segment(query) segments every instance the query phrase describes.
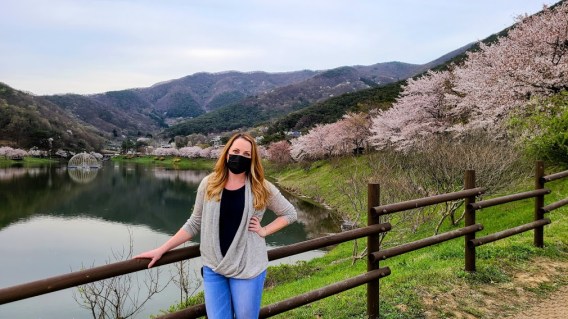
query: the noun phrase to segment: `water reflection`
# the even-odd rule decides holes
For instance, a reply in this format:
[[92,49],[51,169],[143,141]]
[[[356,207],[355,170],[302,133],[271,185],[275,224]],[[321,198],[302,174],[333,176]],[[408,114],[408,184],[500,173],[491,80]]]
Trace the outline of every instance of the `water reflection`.
[[77,183],[81,184],[85,184],[93,181],[98,173],[98,169],[96,168],[71,168],[73,169],[68,169],[68,172],[71,179],[72,180]]
[[154,171],[154,176],[158,179],[166,179],[170,181],[182,181],[192,185],[199,185],[202,179],[210,173],[206,171],[184,170],[167,170],[163,168],[156,168]]
[[[128,244],[127,229],[131,228],[134,235],[135,253],[151,249],[165,242],[190,216],[199,182],[207,175],[208,171],[183,171],[131,164],[118,164],[107,162],[88,183],[76,183],[66,166],[53,166],[37,168],[0,168],[0,255],[7,256],[0,265],[0,273],[10,275],[0,277],[0,288],[57,275],[86,266],[104,264],[115,248],[119,250]],[[283,192],[286,197],[294,204],[298,212],[298,222],[267,238],[267,243],[271,248],[294,243],[319,236],[326,233],[339,231],[338,223],[330,212]],[[60,292],[0,306],[0,318],[22,317],[37,318],[87,317],[86,312],[75,304],[70,290]],[[171,304],[180,294],[173,286],[159,295],[147,308],[141,317],[157,313]],[[319,250],[279,260],[270,264],[310,259],[324,253]],[[277,216],[268,210],[262,223],[268,223]],[[195,259],[195,269],[199,268],[201,262]]]
[[[64,166],[51,166],[31,168],[0,168],[0,230],[10,224],[34,215],[41,215],[71,217],[84,216],[133,225],[146,225],[155,230],[169,234],[174,234],[190,215],[199,182],[210,173],[206,171],[178,170],[169,170],[164,168],[131,164],[120,164],[107,162],[101,169],[90,171],[71,170]],[[290,226],[285,234],[276,233],[274,243],[285,244],[339,230],[331,212],[300,199],[283,191],[284,195],[296,206],[298,213],[298,223]],[[269,222],[275,217],[273,212],[267,212],[264,224]]]
[[33,168],[13,167],[8,168],[4,168],[0,169],[0,182],[6,181],[10,181],[27,176],[34,177],[46,172],[47,172],[47,168],[44,167],[40,168]]

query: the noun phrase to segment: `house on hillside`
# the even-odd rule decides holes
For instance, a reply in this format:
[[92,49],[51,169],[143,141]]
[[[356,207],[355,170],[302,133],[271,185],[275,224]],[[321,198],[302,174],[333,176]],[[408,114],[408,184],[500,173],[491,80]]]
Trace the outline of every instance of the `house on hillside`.
[[297,131],[288,131],[285,133],[287,137],[293,138],[297,138],[301,136],[301,132]]

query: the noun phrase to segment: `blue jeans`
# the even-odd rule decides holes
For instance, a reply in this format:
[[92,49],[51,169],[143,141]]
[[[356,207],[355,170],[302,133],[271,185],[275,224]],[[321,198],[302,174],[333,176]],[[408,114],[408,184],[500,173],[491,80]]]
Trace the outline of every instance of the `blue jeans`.
[[266,273],[266,270],[254,278],[244,279],[229,278],[216,273],[205,265],[203,268],[203,276],[206,310],[208,319],[256,319],[259,315],[261,300]]

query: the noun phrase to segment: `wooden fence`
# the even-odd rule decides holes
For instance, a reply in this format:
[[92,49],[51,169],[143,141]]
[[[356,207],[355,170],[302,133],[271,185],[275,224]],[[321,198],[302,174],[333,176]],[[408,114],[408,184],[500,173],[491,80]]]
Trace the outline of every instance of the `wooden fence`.
[[[475,171],[466,171],[464,181],[464,190],[460,191],[392,204],[380,205],[380,188],[378,184],[368,184],[368,226],[357,229],[285,246],[268,251],[268,260],[275,260],[304,252],[361,238],[366,236],[368,248],[367,272],[340,282],[266,306],[261,309],[260,318],[267,318],[353,288],[367,284],[367,317],[372,318],[379,318],[379,279],[392,273],[388,267],[380,268],[379,261],[463,236],[465,240],[464,250],[465,270],[471,272],[476,271],[476,261],[475,257],[476,247],[530,230],[534,230],[534,246],[543,247],[544,241],[543,227],[552,221],[544,217],[546,213],[568,204],[568,198],[545,206],[543,197],[551,191],[545,188],[545,183],[567,177],[568,171],[544,176],[544,163],[537,160],[535,174],[535,186],[534,190],[476,202],[477,196],[484,193],[486,189],[475,187]],[[380,216],[461,199],[465,200],[465,227],[387,249],[380,250],[380,234],[391,230],[390,223],[379,223]],[[0,289],[0,305],[76,286],[146,269],[150,260],[133,259],[10,287]],[[528,198],[535,198],[534,221],[529,223],[482,237],[476,238],[476,232],[483,229],[483,225],[476,223],[476,211],[483,208],[499,205]],[[194,245],[186,248],[176,249],[166,253],[155,265],[159,266],[200,256],[199,245]],[[160,317],[164,319],[179,318],[197,318],[205,315],[205,305],[202,304]]]

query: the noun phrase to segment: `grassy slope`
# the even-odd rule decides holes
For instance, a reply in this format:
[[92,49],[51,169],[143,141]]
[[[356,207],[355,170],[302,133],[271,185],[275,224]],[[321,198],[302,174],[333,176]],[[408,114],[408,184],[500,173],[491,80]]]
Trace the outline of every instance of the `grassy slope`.
[[[539,296],[545,296],[549,292],[568,283],[568,209],[564,208],[548,214],[554,223],[545,227],[545,249],[537,249],[532,246],[532,232],[528,232],[477,248],[477,273],[470,274],[463,271],[463,239],[457,239],[382,262],[380,266],[389,266],[393,274],[381,280],[381,318],[495,318],[519,311],[527,301]],[[302,270],[308,277],[289,275],[279,283],[267,289],[262,304],[268,304],[363,273],[366,268],[365,261],[359,260],[353,266],[350,258],[353,244],[347,243],[337,247],[324,257],[301,265]],[[292,167],[279,172],[272,170],[271,174],[284,186],[311,197],[322,199],[329,205],[344,212],[349,212],[349,205],[342,204],[337,195],[336,180],[341,177],[342,163],[317,162],[309,170],[299,167]],[[324,318],[364,318],[366,306],[365,286],[357,288],[276,317],[312,318],[319,314]],[[532,218],[533,201],[525,200],[482,210],[478,214],[477,221],[486,227],[477,237],[530,222]],[[558,181],[546,186],[554,190],[552,194],[546,197],[547,204],[568,196],[568,186],[566,181]],[[404,242],[431,236],[431,231],[425,229],[409,235]],[[517,185],[516,189],[531,190],[532,180],[523,185]],[[276,268],[269,271],[277,278],[280,271]],[[388,237],[385,246],[392,246]],[[320,185],[319,190],[309,185]],[[360,241],[359,247],[364,247],[364,241]],[[453,229],[446,225],[445,230]]]

